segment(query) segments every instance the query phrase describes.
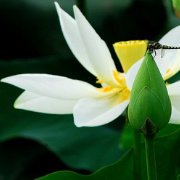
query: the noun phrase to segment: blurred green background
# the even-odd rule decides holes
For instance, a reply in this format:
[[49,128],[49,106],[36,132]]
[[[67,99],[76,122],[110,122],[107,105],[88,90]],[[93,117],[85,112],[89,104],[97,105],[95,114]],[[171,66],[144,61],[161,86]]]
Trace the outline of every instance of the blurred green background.
[[[123,116],[112,123],[101,127],[89,128],[76,128],[74,124],[72,115],[48,115],[13,109],[13,103],[16,97],[23,91],[9,85],[1,83],[0,88],[0,180],[29,180],[57,170],[73,169],[79,172],[88,173],[94,171],[119,159],[127,150],[131,144],[131,131],[126,130],[122,137],[122,130],[125,123]],[[75,59],[67,45],[62,34],[53,0],[0,0],[0,78],[21,73],[45,73],[66,76],[75,79],[85,80],[95,85],[95,78],[90,75]],[[166,32],[180,23],[174,14],[170,0],[86,0],[86,14],[89,21],[98,33],[106,42],[110,50],[119,70],[122,69],[112,47],[113,43],[118,41],[125,40],[143,39],[156,40],[160,39]],[[73,15],[72,6],[77,2],[73,0],[59,0],[58,2],[64,10]]]

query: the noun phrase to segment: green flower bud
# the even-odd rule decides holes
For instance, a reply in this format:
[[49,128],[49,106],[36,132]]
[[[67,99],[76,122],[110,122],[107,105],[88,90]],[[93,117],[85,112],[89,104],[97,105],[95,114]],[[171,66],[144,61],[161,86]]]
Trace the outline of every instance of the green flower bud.
[[136,129],[140,130],[147,136],[155,135],[158,130],[162,128],[169,122],[171,113],[171,105],[167,90],[164,81],[154,60],[152,56],[149,52],[147,52],[145,57],[135,79],[131,93],[130,101],[128,109],[128,113],[129,121],[132,127]]

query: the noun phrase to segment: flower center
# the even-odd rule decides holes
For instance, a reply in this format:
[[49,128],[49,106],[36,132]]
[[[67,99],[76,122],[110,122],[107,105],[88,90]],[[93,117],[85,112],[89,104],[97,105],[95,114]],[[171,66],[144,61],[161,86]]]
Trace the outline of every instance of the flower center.
[[126,83],[125,77],[124,74],[117,71],[114,71],[113,73],[115,78],[117,81],[118,83],[119,81],[119,103],[120,103],[130,98],[130,91],[127,86]]
[[148,43],[148,41],[146,40],[133,40],[131,41],[124,41],[118,42],[113,44],[113,46],[118,57],[121,63],[123,69],[125,73],[126,73],[133,64],[142,58],[145,54],[147,49]]
[[[99,91],[106,93],[110,92],[109,93],[109,95],[113,95],[115,94],[119,96],[116,98],[119,98],[119,103],[120,103],[130,98],[130,91],[127,86],[126,83],[125,77],[124,74],[117,71],[113,71],[113,73],[114,77],[119,84],[119,87],[114,87],[104,84],[104,86],[100,88],[99,87]],[[97,81],[95,82],[97,83],[103,83],[103,81],[99,80]],[[111,92],[113,93],[110,93]]]
[[120,92],[119,97],[119,103],[123,103],[122,102],[129,99],[130,97],[130,91],[127,87],[125,88]]

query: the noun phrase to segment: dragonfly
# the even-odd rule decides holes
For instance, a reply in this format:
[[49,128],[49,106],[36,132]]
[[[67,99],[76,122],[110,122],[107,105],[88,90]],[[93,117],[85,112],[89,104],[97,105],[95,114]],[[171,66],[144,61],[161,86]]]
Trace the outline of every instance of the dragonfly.
[[161,50],[161,59],[164,55],[165,51],[165,49],[180,49],[180,47],[169,46],[167,45],[163,45],[158,42],[152,41],[147,40],[148,44],[147,49],[147,51],[148,49],[151,54],[154,52],[156,57],[156,50],[162,49]]

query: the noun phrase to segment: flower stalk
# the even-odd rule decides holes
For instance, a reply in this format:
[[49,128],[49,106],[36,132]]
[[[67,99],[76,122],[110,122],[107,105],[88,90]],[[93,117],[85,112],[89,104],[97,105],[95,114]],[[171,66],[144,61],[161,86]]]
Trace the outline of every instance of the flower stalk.
[[141,136],[140,132],[135,129],[134,130],[134,143],[133,147],[134,151],[134,180],[141,180],[141,170],[140,172],[141,166]]
[[145,145],[146,157],[147,173],[148,180],[157,180],[157,176],[156,161],[155,156],[154,141],[154,136],[145,136]]

